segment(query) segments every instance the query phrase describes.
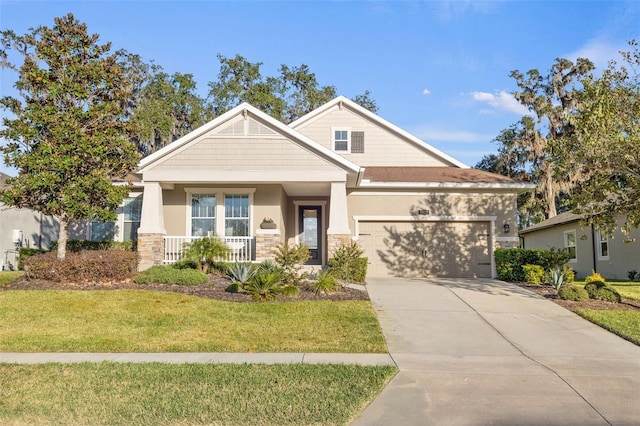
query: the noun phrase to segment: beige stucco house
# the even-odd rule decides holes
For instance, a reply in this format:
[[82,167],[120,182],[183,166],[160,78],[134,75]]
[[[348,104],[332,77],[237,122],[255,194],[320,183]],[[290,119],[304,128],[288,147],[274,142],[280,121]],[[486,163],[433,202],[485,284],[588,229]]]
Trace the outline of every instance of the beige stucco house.
[[[472,169],[344,97],[339,97],[287,126],[246,103],[242,104],[142,160],[139,165],[143,191],[138,237],[141,269],[178,260],[183,243],[199,236],[215,234],[224,238],[232,249],[231,259],[245,261],[260,261],[272,257],[274,247],[280,242],[307,243],[311,252],[310,264],[325,265],[338,245],[355,240],[364,248],[369,259],[369,275],[480,277],[494,277],[493,249],[500,247],[516,247],[519,241],[516,230],[516,199],[518,193],[530,189],[530,185],[501,176]],[[266,217],[274,224],[262,224]]]
[[590,226],[581,223],[581,217],[570,212],[566,212],[520,231],[524,248],[533,248],[548,249],[552,247],[559,248],[566,248],[572,255],[569,265],[576,271],[578,277],[583,278],[595,271],[608,279],[628,279],[628,271],[634,270],[640,271],[640,229],[633,227],[628,235],[623,234],[620,230],[625,220],[621,217],[617,219],[617,231],[611,236],[604,234]]

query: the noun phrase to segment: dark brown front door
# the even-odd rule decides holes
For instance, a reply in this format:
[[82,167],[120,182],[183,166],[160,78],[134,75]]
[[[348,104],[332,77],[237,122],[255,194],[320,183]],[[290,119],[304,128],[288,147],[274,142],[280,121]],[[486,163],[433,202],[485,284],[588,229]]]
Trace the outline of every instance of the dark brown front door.
[[322,221],[321,214],[322,210],[321,206],[299,206],[299,227],[301,235],[301,242],[305,244],[309,249],[310,258],[305,264],[312,265],[322,265]]

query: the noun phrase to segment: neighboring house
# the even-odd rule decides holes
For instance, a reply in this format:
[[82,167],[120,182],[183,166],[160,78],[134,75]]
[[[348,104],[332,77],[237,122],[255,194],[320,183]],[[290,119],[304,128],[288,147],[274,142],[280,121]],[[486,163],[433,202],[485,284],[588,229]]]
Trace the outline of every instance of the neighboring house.
[[524,248],[535,248],[548,249],[552,247],[559,248],[566,248],[572,255],[569,265],[576,271],[578,277],[583,278],[589,275],[594,271],[609,279],[628,279],[628,271],[635,270],[640,271],[640,230],[633,227],[628,235],[623,234],[619,229],[624,223],[623,217],[617,220],[618,229],[613,236],[608,236],[588,225],[582,224],[579,216],[570,212],[566,212],[520,231]]
[[[8,206],[0,202],[0,270],[4,270],[17,269],[18,253],[19,249],[24,247],[29,248],[48,249],[53,241],[57,240],[57,236],[59,231],[59,223],[53,218],[34,211],[30,209],[20,209]],[[8,175],[0,172],[0,189],[5,188]]]
[[[138,242],[141,269],[178,260],[184,243],[203,235],[215,234],[225,239],[232,250],[231,259],[242,261],[259,261],[273,257],[274,248],[280,242],[305,243],[310,247],[312,265],[325,265],[337,246],[355,240],[360,243],[369,259],[369,275],[483,277],[496,276],[492,252],[499,247],[516,247],[519,242],[516,231],[516,195],[533,187],[506,177],[472,169],[344,97],[339,97],[287,126],[248,104],[242,104],[142,160],[138,171],[142,179],[143,197]],[[263,218],[270,218],[275,225],[262,225]]]

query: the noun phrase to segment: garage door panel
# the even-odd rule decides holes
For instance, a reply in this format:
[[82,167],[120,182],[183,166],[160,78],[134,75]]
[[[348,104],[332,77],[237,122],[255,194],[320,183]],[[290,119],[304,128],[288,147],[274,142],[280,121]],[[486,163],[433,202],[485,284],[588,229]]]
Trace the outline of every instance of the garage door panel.
[[491,266],[489,250],[489,222],[360,222],[359,227],[359,241],[369,260],[369,274],[414,277],[491,277]]

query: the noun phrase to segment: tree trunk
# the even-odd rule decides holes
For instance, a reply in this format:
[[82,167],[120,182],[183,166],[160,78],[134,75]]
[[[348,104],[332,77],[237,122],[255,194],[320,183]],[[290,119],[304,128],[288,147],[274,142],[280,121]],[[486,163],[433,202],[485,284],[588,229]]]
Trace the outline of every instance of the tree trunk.
[[67,220],[59,219],[60,225],[59,236],[58,240],[57,253],[57,260],[64,260],[66,256],[66,248],[68,237],[68,228],[69,224]]
[[547,214],[547,218],[551,218],[557,215],[556,202],[555,198],[556,194],[553,172],[550,167],[547,171],[546,176],[546,194]]

